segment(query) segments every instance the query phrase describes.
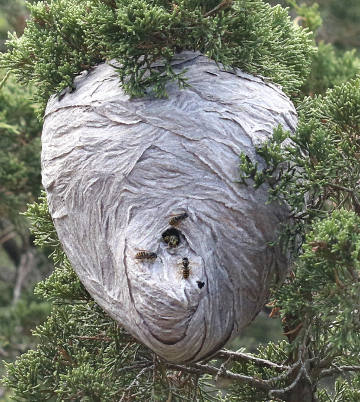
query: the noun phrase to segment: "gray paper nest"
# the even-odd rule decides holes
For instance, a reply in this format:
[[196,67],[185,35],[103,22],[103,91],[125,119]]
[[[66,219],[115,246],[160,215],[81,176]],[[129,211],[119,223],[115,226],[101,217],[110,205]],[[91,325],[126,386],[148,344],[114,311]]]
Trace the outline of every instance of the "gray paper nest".
[[[99,65],[87,75],[76,80],[76,91],[61,98],[54,97],[48,102],[42,139],[42,174],[52,217],[64,250],[82,282],[99,305],[133,335],[166,360],[177,362],[191,362],[210,356],[252,321],[263,305],[273,273],[282,274],[286,269],[286,258],[276,249],[267,244],[276,238],[276,231],[284,216],[284,208],[274,204],[268,205],[266,188],[255,190],[239,183],[239,155],[242,150],[252,159],[258,159],[253,147],[271,136],[274,127],[280,124],[287,129],[294,130],[296,123],[296,113],[292,104],[279,88],[240,71],[226,71],[198,53],[183,52],[173,60],[177,72],[187,68],[189,88],[179,89],[174,82],[167,85],[168,99],[157,99],[150,96],[131,100],[120,88],[116,71],[108,64]],[[164,233],[171,228],[180,243],[174,247],[164,241]],[[136,259],[139,249],[157,253],[157,259]],[[181,213],[189,215],[174,227],[168,224],[172,216]],[[183,257],[189,258],[190,277],[184,278]]]

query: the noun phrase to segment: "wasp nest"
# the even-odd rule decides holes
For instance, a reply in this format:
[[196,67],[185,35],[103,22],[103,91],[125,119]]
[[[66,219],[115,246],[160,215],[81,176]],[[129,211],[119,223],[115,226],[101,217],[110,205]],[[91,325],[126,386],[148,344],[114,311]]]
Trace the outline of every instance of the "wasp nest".
[[175,70],[180,71],[186,67],[189,87],[180,90],[174,82],[167,85],[168,99],[146,98],[130,99],[120,88],[116,70],[104,63],[75,81],[76,90],[61,97],[52,97],[47,107],[43,132],[42,171],[52,217],[64,250],[82,282],[99,305],[133,335],[166,360],[177,362],[191,362],[210,356],[252,321],[263,305],[274,273],[280,274],[286,270],[286,260],[277,249],[267,245],[276,238],[276,230],[285,215],[283,207],[274,204],[266,205],[267,189],[255,190],[239,183],[239,154],[243,151],[252,159],[258,159],[254,146],[269,138],[277,124],[293,131],[296,123],[296,112],[290,100],[275,86],[240,71],[226,71],[198,53],[183,52],[174,59]]

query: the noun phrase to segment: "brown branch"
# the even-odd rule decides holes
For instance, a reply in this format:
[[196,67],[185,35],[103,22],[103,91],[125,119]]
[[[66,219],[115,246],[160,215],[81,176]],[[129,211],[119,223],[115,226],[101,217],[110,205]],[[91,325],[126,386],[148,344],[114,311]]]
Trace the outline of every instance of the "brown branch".
[[280,389],[278,389],[270,390],[268,395],[270,399],[271,398],[274,397],[277,395],[283,395],[290,391],[297,385],[301,378],[306,367],[302,366],[299,371],[296,377],[292,383],[287,387]]
[[270,391],[270,387],[265,381],[248,376],[243,375],[230,372],[223,368],[221,373],[219,375],[219,369],[208,365],[198,363],[188,366],[184,366],[170,363],[166,363],[166,367],[177,370],[184,371],[194,374],[209,374],[221,378],[228,379],[242,383],[251,385],[259,389],[266,391]]
[[[212,357],[226,360],[218,368],[207,364],[198,363],[186,365],[182,365],[168,362],[163,362],[164,367],[168,369],[184,372],[198,376],[205,374],[210,374],[216,381],[220,379],[225,379],[242,384],[247,384],[257,389],[267,392],[268,396],[277,399],[276,395],[281,396],[297,388],[301,382],[307,381],[311,386],[312,382],[308,372],[311,363],[319,360],[317,357],[304,360],[304,356],[306,347],[306,343],[310,329],[309,320],[305,319],[304,324],[305,330],[303,342],[300,346],[298,360],[291,366],[280,365],[267,360],[258,358],[241,352],[234,352],[227,350],[221,350]],[[233,360],[252,363],[256,366],[270,368],[281,372],[279,376],[272,377],[265,380],[257,377],[248,376],[230,371],[226,369],[227,364]],[[290,385],[277,389],[272,388],[280,381],[286,381]],[[357,365],[352,369],[360,369]]]
[[360,366],[338,366],[340,367],[335,367],[321,371],[320,376],[320,378],[326,377],[327,376],[331,376],[335,374],[340,374],[344,372],[356,371],[360,371]]
[[344,289],[345,287],[345,286],[340,279],[335,268],[334,269],[334,273],[335,281],[337,285],[340,289]]
[[353,190],[349,188],[339,185],[332,183],[327,183],[326,185],[329,187],[347,192],[351,194],[353,193]]
[[219,369],[217,374],[214,380],[216,384],[223,373],[226,373],[226,368],[228,364],[229,364],[232,359],[230,356],[226,361],[222,363]]
[[327,347],[323,354],[324,355],[328,356],[320,360],[319,365],[318,363],[318,368],[321,369],[322,369],[329,366],[332,362],[336,356],[333,355],[329,355],[331,351],[331,348]]
[[0,83],[0,91],[6,82],[11,72],[10,70],[8,71],[7,72],[4,77]]
[[0,238],[0,245],[6,242],[11,239],[13,239],[16,235],[16,233],[15,232],[12,232],[8,233]]
[[344,191],[350,194],[351,195],[355,205],[355,209],[358,209],[354,212],[359,212],[360,210],[360,202],[355,191],[349,188],[339,185],[332,183],[327,183],[326,185],[329,187],[343,191]]
[[293,329],[283,333],[283,334],[287,336],[287,335],[291,335],[297,333],[303,326],[303,322],[300,323]]
[[203,17],[208,17],[213,15],[225,8],[229,8],[232,4],[232,0],[223,0],[223,1],[211,10],[203,15],[205,16]]
[[291,369],[289,366],[279,365],[270,361],[252,356],[251,355],[239,352],[235,352],[223,349],[217,353],[213,358],[224,358],[226,359],[231,357],[233,360],[251,363],[259,367],[267,367],[273,369],[277,371],[283,371]]
[[127,366],[123,367],[118,370],[119,372],[128,371],[136,369],[145,368],[143,367],[148,367],[152,366],[152,362],[148,361],[146,361],[142,363],[133,364],[135,365]]
[[310,364],[319,358],[313,358],[303,361],[306,348],[306,344],[309,332],[310,332],[310,327],[308,318],[305,318],[304,323],[301,323],[305,330],[304,337],[302,343],[299,348],[299,355],[298,359],[291,367],[287,372],[266,381],[272,382],[276,382],[287,378],[300,366],[295,378],[287,387],[277,389],[273,389],[269,391],[268,396],[270,398],[275,398],[278,396],[284,395],[298,386],[300,381],[302,381],[303,377],[311,384],[312,382],[307,370]]
[[353,266],[348,266],[347,269],[349,272],[353,280],[357,282],[359,281],[359,276],[357,272],[356,271]]
[[[307,366],[317,358],[308,359],[304,362],[302,362],[305,343],[301,344],[299,359],[291,366],[279,365],[270,361],[258,358],[239,352],[234,352],[226,350],[222,350],[213,357],[218,358],[227,359],[219,368],[204,364],[199,363],[188,365],[181,365],[170,363],[164,363],[167,368],[188,373],[197,375],[206,374],[212,375],[216,380],[221,379],[226,379],[243,384],[247,384],[263,391],[268,392],[269,397],[273,397],[283,395],[294,389],[304,377],[311,385],[311,380],[307,372]],[[235,373],[226,369],[226,365],[232,360],[252,363],[260,367],[270,368],[282,372],[280,375],[265,380],[258,378]],[[291,383],[287,387],[276,389],[272,388],[275,383],[283,380],[288,381],[292,376]],[[308,331],[306,331],[304,339],[306,339]]]
[[[136,376],[129,386],[125,389],[119,402],[121,402],[125,400],[127,392],[129,392],[134,386],[138,386],[138,381],[141,376],[147,371],[152,369],[153,367],[153,365],[145,367],[136,375]],[[132,396],[134,396],[133,394]]]
[[101,335],[97,335],[99,336],[74,336],[73,338],[81,340],[97,340],[102,341],[111,342],[113,339],[109,337]]

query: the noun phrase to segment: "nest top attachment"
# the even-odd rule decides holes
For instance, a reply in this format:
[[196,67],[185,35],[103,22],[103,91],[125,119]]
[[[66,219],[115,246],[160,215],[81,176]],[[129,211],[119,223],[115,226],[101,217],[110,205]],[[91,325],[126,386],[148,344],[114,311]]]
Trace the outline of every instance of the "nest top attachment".
[[114,67],[104,63],[75,81],[76,90],[60,98],[54,97],[48,102],[42,139],[42,163],[43,183],[47,193],[51,215],[67,256],[85,286],[100,306],[132,334],[166,360],[177,362],[197,361],[213,354],[252,321],[261,308],[268,293],[270,281],[274,274],[281,275],[286,269],[286,259],[277,248],[269,248],[268,243],[276,238],[276,229],[284,217],[284,207],[274,204],[266,205],[267,193],[265,188],[256,190],[239,184],[239,154],[244,151],[252,159],[256,159],[255,146],[270,137],[277,124],[294,131],[296,123],[296,112],[290,100],[275,86],[240,71],[224,71],[212,61],[197,53],[184,52],[176,57],[174,69],[185,69],[190,87],[180,90],[174,82],[167,85],[168,99],[145,98],[131,99],[122,92]]

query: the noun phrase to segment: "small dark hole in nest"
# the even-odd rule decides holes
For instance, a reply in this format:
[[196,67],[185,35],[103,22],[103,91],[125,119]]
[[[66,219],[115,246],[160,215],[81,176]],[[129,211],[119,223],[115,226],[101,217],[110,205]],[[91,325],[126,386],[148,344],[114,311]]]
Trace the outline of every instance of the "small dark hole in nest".
[[180,231],[175,228],[168,228],[162,235],[162,237],[165,243],[166,243],[171,247],[173,248],[178,246],[180,243]]
[[204,287],[205,283],[206,282],[197,281],[198,287],[200,289]]

